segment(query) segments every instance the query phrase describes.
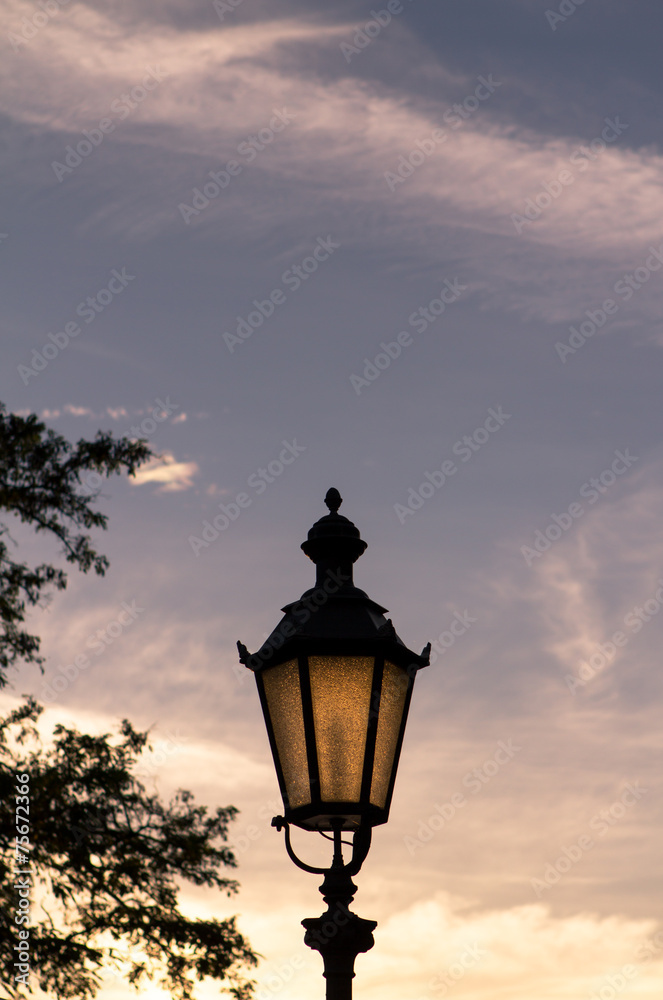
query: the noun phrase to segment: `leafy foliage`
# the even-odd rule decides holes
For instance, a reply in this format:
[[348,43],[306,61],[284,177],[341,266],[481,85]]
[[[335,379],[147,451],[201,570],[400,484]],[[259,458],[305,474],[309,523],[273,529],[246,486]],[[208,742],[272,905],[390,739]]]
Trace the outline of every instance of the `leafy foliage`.
[[61,725],[55,727],[53,748],[43,749],[35,724],[42,709],[31,699],[0,722],[0,963],[12,981],[18,939],[14,919],[17,899],[13,869],[26,867],[16,861],[16,775],[29,774],[31,867],[35,887],[30,932],[32,963],[42,990],[52,990],[59,1000],[91,1000],[100,985],[103,968],[118,962],[127,980],[137,987],[155,974],[176,1000],[192,1000],[196,981],[208,976],[228,982],[230,994],[243,1000],[251,995],[251,985],[241,976],[242,967],[256,964],[256,957],[236,926],[234,917],[223,920],[188,919],[177,910],[177,877],[199,886],[215,887],[230,895],[239,889],[236,882],[219,874],[220,866],[236,867],[236,858],[226,845],[228,825],[237,812],[232,806],[209,814],[205,806],[196,805],[190,792],[179,791],[166,806],[131,774],[149,734],[136,731],[126,719],[122,724],[119,743],[106,734],[92,737]]
[[[87,486],[85,477],[95,473],[106,476],[124,471],[131,475],[152,453],[147,442],[113,438],[109,433],[98,432],[93,441],[80,440],[75,446],[49,428],[33,414],[23,417],[8,413],[4,404],[0,403],[0,508],[34,527],[37,532],[49,532],[61,542],[67,560],[86,574],[91,568],[102,576],[110,563],[92,548],[89,535],[77,529],[107,528],[107,517],[92,507],[99,491]],[[40,639],[22,628],[27,608],[39,604],[51,588],[63,590],[68,578],[63,570],[47,564],[31,567],[10,558],[8,526],[0,523],[0,689],[7,683],[7,670],[21,660],[42,665],[43,657],[39,655]]]
[[[178,909],[178,880],[235,894],[238,883],[219,874],[222,867],[236,868],[236,859],[227,844],[228,826],[237,813],[233,806],[210,812],[181,789],[167,805],[146,790],[134,774],[135,766],[148,741],[148,732],[139,732],[125,719],[117,737],[88,735],[57,724],[52,745],[45,750],[36,727],[42,708],[30,697],[0,722],[0,966],[3,982],[12,997],[21,997],[28,988],[15,980],[20,928],[16,925],[18,895],[16,870],[27,871],[33,900],[29,932],[30,966],[42,989],[59,1000],[92,1000],[111,968],[137,988],[155,975],[176,1000],[193,1000],[196,981],[208,977],[222,981],[236,1000],[247,1000],[253,989],[241,971],[257,959],[232,917],[221,921],[186,918]],[[88,529],[107,527],[107,517],[93,508],[102,476],[125,472],[131,475],[153,454],[147,443],[99,432],[93,441],[81,440],[74,446],[33,416],[11,415],[0,402],[0,510],[60,540],[67,561],[85,573],[91,569],[103,576],[109,561],[93,549]],[[43,602],[51,590],[66,588],[66,572],[48,563],[33,567],[10,558],[8,526],[0,522],[0,689],[7,684],[7,672],[21,660],[42,666],[39,637],[23,629],[27,609]],[[29,791],[29,845],[17,844],[17,775],[26,776],[20,794]]]

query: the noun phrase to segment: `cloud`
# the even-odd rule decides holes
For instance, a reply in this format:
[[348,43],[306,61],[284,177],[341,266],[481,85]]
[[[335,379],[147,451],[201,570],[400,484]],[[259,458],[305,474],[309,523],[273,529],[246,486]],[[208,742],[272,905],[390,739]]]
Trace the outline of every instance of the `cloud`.
[[[636,964],[642,944],[653,937],[657,924],[651,920],[629,920],[617,917],[601,919],[589,913],[563,918],[554,917],[544,905],[527,905],[508,909],[467,912],[467,901],[437,893],[392,916],[377,932],[380,944],[365,957],[363,973],[366,996],[378,995],[401,981],[411,997],[442,997],[458,986],[460,995],[479,998],[526,1000],[531,998],[582,997],[598,986],[605,975],[626,963]],[[645,996],[651,996],[643,980],[646,974],[643,966],[640,981]]]
[[[522,126],[518,110],[541,96],[532,86],[544,86],[534,72],[498,64],[495,93],[463,122],[444,123],[451,105],[471,97],[486,67],[442,57],[401,17],[349,67],[338,48],[364,14],[344,5],[328,12],[327,20],[300,15],[261,20],[262,11],[220,25],[210,4],[206,12],[171,8],[161,23],[131,18],[123,8],[70,7],[51,19],[5,66],[5,113],[17,123],[31,151],[21,182],[42,188],[52,160],[62,161],[66,145],[80,141],[83,129],[96,128],[113,103],[141,82],[148,66],[161,66],[165,77],[61,186],[53,177],[50,198],[57,201],[85,188],[91,196],[77,227],[82,239],[103,230],[131,242],[158,240],[175,231],[202,245],[216,244],[221,221],[230,245],[261,242],[276,263],[290,257],[306,230],[343,215],[343,248],[394,256],[389,265],[400,272],[430,271],[451,258],[484,308],[497,308],[549,323],[580,321],[611,294],[614,281],[644,264],[652,246],[662,245],[658,219],[663,209],[663,158],[651,145],[634,148],[635,122],[617,116],[614,95],[583,115],[560,113],[560,99],[546,90],[546,113]],[[185,228],[177,205],[191,203],[193,191],[237,154],[238,144],[267,124],[273,111],[272,94],[297,117],[208,207]],[[608,327],[621,337],[663,344],[657,275]],[[426,143],[437,126],[448,137],[392,192],[384,179]],[[395,86],[393,67],[395,49],[418,67],[427,85]],[[601,146],[606,118],[629,127]],[[7,30],[19,24],[24,10],[16,3],[6,7]],[[367,59],[374,68],[365,78],[354,75]],[[572,173],[572,182],[561,185],[560,172]]]
[[663,496],[663,460],[654,454],[639,470],[634,468],[628,481],[604,494],[593,507],[587,505],[577,523],[534,560],[530,569],[530,604],[539,608],[547,633],[543,648],[556,659],[565,676],[578,676],[581,663],[586,662],[619,630],[625,633],[628,641],[614,652],[592,680],[591,691],[595,694],[620,685],[619,676],[627,663],[630,672],[638,667],[633,660],[633,646],[638,645],[640,659],[647,655],[654,637],[647,629],[648,621],[626,618],[632,609],[654,598],[663,565],[663,546],[657,528]]
[[[618,917],[601,918],[591,912],[557,918],[542,904],[487,910],[470,909],[468,901],[440,892],[420,898],[377,924],[374,948],[357,958],[356,970],[361,982],[361,995],[370,1000],[393,995],[419,1000],[436,1000],[453,995],[479,1000],[576,1000],[604,987],[628,964],[639,996],[653,1000],[660,995],[660,977],[663,972],[663,938],[653,920]],[[280,904],[281,919],[268,925],[253,899],[248,909],[245,904],[241,923],[255,944],[269,943],[267,960],[258,967],[255,978],[262,990],[278,992],[279,978],[283,994],[294,1000],[306,1000],[320,991],[321,962],[298,942],[295,929],[302,917],[296,906]],[[200,897],[195,908],[205,914],[210,911]],[[366,904],[352,907],[366,917]],[[362,893],[369,889],[362,878]]]
[[[465,120],[444,126],[443,117],[453,102],[473,95],[478,76],[455,77],[447,98],[404,101],[389,84],[346,77],[337,44],[347,35],[348,24],[311,24],[292,19],[223,27],[211,21],[208,30],[137,29],[130,36],[106,15],[80,6],[44,28],[7,69],[5,112],[61,136],[64,144],[109,113],[110,103],[139,80],[147,65],[162,64],[167,77],[108,138],[108,146],[136,142],[135,123],[141,122],[140,142],[167,148],[181,160],[161,169],[179,173],[184,186],[179,201],[206,175],[206,170],[235,156],[238,142],[265,124],[273,109],[265,94],[274,94],[297,115],[296,122],[246,172],[298,187],[302,215],[315,200],[379,204],[421,239],[427,227],[458,226],[513,241],[553,248],[568,255],[615,261],[660,239],[659,215],[663,209],[663,158],[650,149],[632,150],[624,145],[628,130],[593,151],[589,146],[606,126],[601,119],[595,135],[570,134],[556,138],[491,117],[491,106],[510,85],[499,79],[495,94]],[[437,127],[443,127],[448,138],[390,192],[383,176],[415,153]],[[540,195],[550,204],[517,235],[510,215],[525,212],[526,201]],[[338,71],[323,80],[311,67],[310,50],[339,58]],[[170,211],[162,209],[152,226],[177,224],[176,200]],[[218,227],[219,203],[199,223],[200,228]],[[155,215],[152,203],[131,223],[135,228]],[[566,187],[555,180],[563,169],[574,176]],[[409,40],[427,62],[431,57],[421,42]],[[543,184],[560,187],[560,195],[548,198]],[[239,196],[230,188],[224,195],[224,206]],[[49,72],[49,87],[43,87],[42,72]],[[605,117],[615,121],[613,108],[605,108]]]
[[[24,182],[42,186],[52,160],[62,161],[66,146],[81,140],[83,129],[96,128],[113,103],[141,81],[148,66],[161,65],[166,77],[61,186],[53,179],[51,199],[67,198],[77,184],[91,191],[90,208],[77,225],[82,238],[104,230],[129,241],[157,240],[184,227],[178,205],[191,203],[194,190],[237,155],[238,144],[266,125],[273,111],[272,94],[297,117],[209,206],[185,228],[188,240],[215,244],[221,220],[229,243],[262,242],[269,249],[278,225],[279,243],[271,252],[277,262],[292,254],[305,229],[343,214],[343,248],[384,253],[398,246],[392,266],[399,271],[428,271],[451,257],[485,308],[494,307],[552,323],[575,319],[607,298],[616,279],[642,265],[651,246],[660,247],[659,217],[663,208],[663,157],[652,147],[629,147],[632,125],[601,148],[605,119],[615,120],[614,100],[597,115],[560,120],[552,136],[544,125],[523,127],[516,119],[530,80],[498,71],[496,92],[464,121],[445,124],[444,114],[473,94],[483,65],[469,71],[442,62],[401,18],[356,61],[375,60],[386,72],[362,79],[351,74],[338,46],[356,26],[354,18],[315,22],[303,17],[219,24],[210,5],[208,25],[198,11],[187,31],[140,21],[129,31],[120,14],[79,6],[53,19],[6,65],[4,112],[24,129],[26,143],[39,133],[41,158],[31,153]],[[650,326],[645,338],[663,344],[656,275],[618,319],[621,337],[641,337],[642,320]],[[389,72],[393,38],[434,87],[421,94],[396,88]],[[384,180],[421,148],[439,126],[448,137],[392,191]],[[19,21],[22,7],[8,7],[7,26]],[[561,185],[560,172],[572,173],[572,183]]]
[[135,485],[141,485],[151,482],[163,484],[156,492],[178,492],[192,488],[195,475],[199,472],[199,467],[196,462],[178,462],[171,453],[167,452],[160,457],[155,458],[138,470],[135,475],[130,481]]
[[63,411],[73,416],[82,416],[95,417],[96,415],[93,410],[87,407],[70,404],[64,404]]
[[[114,420],[129,419],[131,415],[128,409],[123,406],[107,406],[98,413],[89,407],[67,403],[60,409],[44,409],[40,415],[45,419],[56,419],[64,413],[75,417],[86,417],[99,420],[107,416]],[[26,415],[32,411],[26,410],[14,410],[19,415]],[[172,422],[181,422],[186,419],[186,414],[181,416]],[[139,415],[147,411],[140,409],[134,409],[133,413]]]

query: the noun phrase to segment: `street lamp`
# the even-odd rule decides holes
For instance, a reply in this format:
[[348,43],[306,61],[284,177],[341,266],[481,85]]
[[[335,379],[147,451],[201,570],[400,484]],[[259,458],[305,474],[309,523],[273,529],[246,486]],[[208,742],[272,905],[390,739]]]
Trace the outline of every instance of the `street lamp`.
[[[284,806],[284,816],[272,819],[272,825],[285,831],[286,850],[294,863],[304,870],[326,876],[320,889],[328,909],[321,917],[304,920],[306,944],[323,955],[327,1000],[351,1000],[355,956],[372,948],[375,921],[363,920],[348,910],[356,889],[351,877],[359,872],[370,846],[372,827],[387,821],[416,671],[429,664],[430,643],[419,656],[408,649],[397,636],[391,620],[384,617],[385,610],[354,585],[352,566],[368,546],[353,523],[337,512],[342,500],[336,489],[330,489],[324,500],[330,512],[314,524],[301,547],[316,565],[316,586],[283,608],[284,618],[254,655],[238,641],[240,661],[254,671]],[[290,837],[290,825],[332,836],[335,851],[330,869],[312,867],[295,856]],[[347,864],[343,857],[343,832],[352,833],[352,855]]]

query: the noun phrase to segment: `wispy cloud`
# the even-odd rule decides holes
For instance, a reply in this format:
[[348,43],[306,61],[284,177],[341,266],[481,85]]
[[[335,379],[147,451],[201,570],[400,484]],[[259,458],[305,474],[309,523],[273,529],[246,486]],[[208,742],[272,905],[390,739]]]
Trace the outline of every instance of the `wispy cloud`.
[[135,485],[143,485],[147,483],[155,483],[162,484],[156,492],[178,492],[192,488],[194,484],[193,480],[199,471],[199,465],[195,462],[178,462],[172,454],[167,452],[143,466],[130,481]]

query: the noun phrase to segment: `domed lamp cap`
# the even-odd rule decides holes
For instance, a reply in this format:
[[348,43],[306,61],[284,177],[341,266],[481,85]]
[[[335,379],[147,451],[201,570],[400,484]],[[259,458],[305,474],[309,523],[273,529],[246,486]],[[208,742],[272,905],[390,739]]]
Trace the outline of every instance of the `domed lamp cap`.
[[325,503],[329,510],[328,514],[319,519],[310,529],[306,541],[300,546],[306,555],[317,565],[323,563],[330,566],[352,565],[363,553],[367,547],[367,543],[361,539],[359,529],[348,519],[337,512],[343,500],[337,488],[330,488],[325,497]]

